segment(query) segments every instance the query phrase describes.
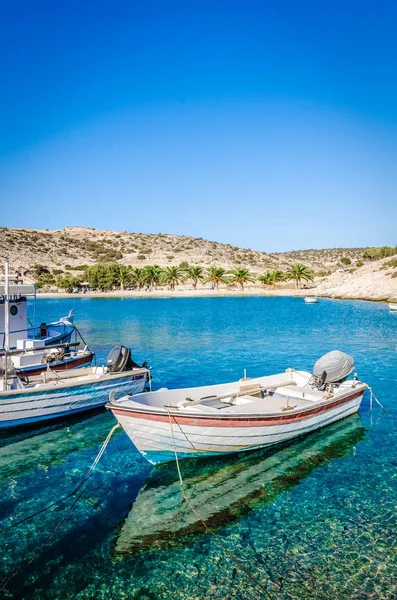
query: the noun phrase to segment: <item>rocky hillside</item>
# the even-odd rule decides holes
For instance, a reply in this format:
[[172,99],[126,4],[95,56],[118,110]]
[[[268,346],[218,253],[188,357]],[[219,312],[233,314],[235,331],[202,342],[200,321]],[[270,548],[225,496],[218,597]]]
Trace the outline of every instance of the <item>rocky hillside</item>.
[[360,260],[364,249],[342,249],[297,251],[284,253],[267,253],[192,237],[163,234],[144,234],[128,232],[118,232],[77,227],[69,227],[59,230],[10,229],[0,228],[0,257],[9,256],[11,268],[21,271],[32,271],[35,265],[41,265],[49,269],[64,272],[70,270],[77,271],[76,267],[94,264],[98,262],[115,262],[136,267],[154,264],[163,266],[179,265],[183,262],[204,267],[219,266],[229,269],[240,266],[246,267],[258,274],[270,269],[284,270],[292,263],[301,262],[309,267],[315,272],[331,272],[339,267],[341,258],[349,259],[353,266]]

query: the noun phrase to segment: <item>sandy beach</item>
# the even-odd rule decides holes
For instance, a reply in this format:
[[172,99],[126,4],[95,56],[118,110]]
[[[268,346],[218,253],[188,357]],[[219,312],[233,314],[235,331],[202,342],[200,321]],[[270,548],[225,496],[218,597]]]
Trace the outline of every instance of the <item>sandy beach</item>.
[[83,293],[49,292],[38,292],[37,298],[74,298],[78,297],[83,298],[170,298],[193,297],[258,296],[268,296],[272,297],[281,296],[295,296],[316,295],[313,289],[309,290],[277,289],[271,289],[267,290],[256,287],[248,287],[243,290],[222,288],[218,290],[202,289],[197,290],[180,287],[173,291],[161,289],[150,291],[127,290],[123,291],[118,290],[101,292],[99,291]]
[[138,299],[143,298],[157,298],[214,297],[248,297],[252,296],[275,297],[285,296],[294,297],[314,296],[327,298],[376,301],[392,301],[394,297],[389,297],[388,294],[380,295],[375,294],[370,291],[366,294],[359,291],[339,289],[325,289],[320,286],[318,288],[300,289],[279,288],[265,289],[253,286],[248,287],[243,290],[233,289],[218,289],[220,290],[179,288],[173,291],[163,289],[148,291],[127,290],[123,291],[118,290],[101,292],[99,291],[83,293],[49,292],[38,292],[37,298],[134,298]]

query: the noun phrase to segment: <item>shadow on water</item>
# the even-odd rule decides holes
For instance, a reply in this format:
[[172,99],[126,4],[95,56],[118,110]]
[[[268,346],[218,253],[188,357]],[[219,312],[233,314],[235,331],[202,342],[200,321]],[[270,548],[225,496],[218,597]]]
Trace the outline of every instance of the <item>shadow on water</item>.
[[[297,485],[315,470],[333,459],[343,457],[354,451],[355,445],[364,438],[364,429],[360,416],[354,415],[321,431],[310,434],[299,441],[285,445],[277,451],[258,451],[212,460],[199,459],[185,460],[180,463],[186,495],[210,528],[222,527],[238,519],[260,505],[271,502],[280,494]],[[120,528],[114,548],[115,553],[134,553],[151,549],[179,547],[189,542],[191,536],[205,532],[203,525],[182,498],[179,480],[175,462],[154,467],[138,495],[126,519]]]

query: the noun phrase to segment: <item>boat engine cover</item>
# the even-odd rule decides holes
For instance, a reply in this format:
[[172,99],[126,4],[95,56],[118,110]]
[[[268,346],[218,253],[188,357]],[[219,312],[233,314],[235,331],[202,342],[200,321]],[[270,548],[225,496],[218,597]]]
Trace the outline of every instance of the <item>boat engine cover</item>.
[[108,356],[106,364],[109,372],[121,372],[130,368],[131,358],[131,350],[121,345],[118,345],[113,347]]
[[324,383],[334,383],[339,382],[346,378],[354,369],[354,359],[349,355],[343,352],[335,350],[324,355],[319,359],[318,359],[313,368],[313,376],[320,378],[325,370],[326,374]]

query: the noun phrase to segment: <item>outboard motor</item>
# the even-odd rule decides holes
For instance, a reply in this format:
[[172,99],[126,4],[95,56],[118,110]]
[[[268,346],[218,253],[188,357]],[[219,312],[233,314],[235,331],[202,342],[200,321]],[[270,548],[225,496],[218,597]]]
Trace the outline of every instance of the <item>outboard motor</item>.
[[[130,370],[134,368],[141,368],[138,364],[133,361],[131,357],[131,349],[125,347],[121,345],[118,345],[113,347],[108,356],[106,364],[109,372],[119,372],[126,371]],[[147,368],[144,362],[143,368]]]
[[354,359],[349,355],[338,350],[334,350],[321,357],[315,364],[313,368],[313,375],[315,379],[316,385],[319,389],[323,389],[327,384],[334,383],[340,383],[347,378],[350,373],[354,370]]

